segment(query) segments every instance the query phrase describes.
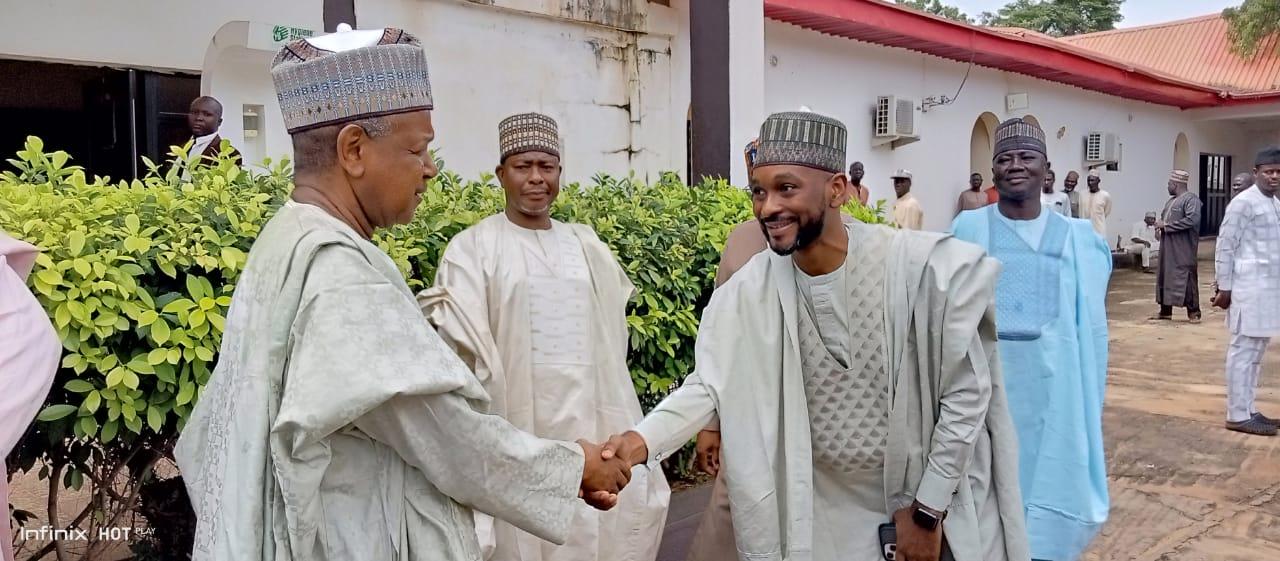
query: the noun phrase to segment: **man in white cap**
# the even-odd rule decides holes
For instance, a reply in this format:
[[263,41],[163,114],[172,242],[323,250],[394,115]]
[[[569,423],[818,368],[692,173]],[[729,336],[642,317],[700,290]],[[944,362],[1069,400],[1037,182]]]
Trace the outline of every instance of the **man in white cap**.
[[1155,273],[1151,268],[1152,259],[1159,256],[1160,240],[1156,232],[1157,216],[1156,212],[1146,212],[1143,221],[1138,222],[1133,225],[1130,238],[1124,248],[1127,253],[1138,255],[1144,273]]
[[14,561],[9,523],[7,474],[3,460],[14,448],[45,401],[58,367],[62,346],[47,314],[25,283],[39,253],[37,248],[0,231],[0,335],[0,396],[0,509],[0,561]]
[[847,200],[845,162],[846,130],[841,122],[815,113],[778,113],[765,120],[751,182],[754,211],[771,250],[756,255],[715,292],[701,319],[694,372],[633,430],[612,438],[605,450],[639,464],[669,456],[718,415],[723,446],[722,476],[731,501],[736,553],[740,559],[837,561],[881,559],[888,544],[896,541],[897,559],[937,561],[948,549],[956,561],[1028,560],[1022,509],[1016,482],[1016,447],[994,344],[993,292],[998,266],[977,247],[942,235],[840,221],[840,206]]
[[[643,416],[626,361],[629,340],[625,306],[636,290],[611,251],[588,225],[559,222],[551,217],[551,208],[560,191],[561,143],[556,122],[546,115],[527,113],[505,118],[498,126],[500,156],[495,173],[506,195],[506,209],[455,235],[443,253],[433,287],[418,296],[424,311],[445,341],[477,375],[491,399],[488,411],[539,437],[569,440],[580,438],[601,441],[636,424]],[[669,501],[669,489],[660,466],[635,467],[632,481],[620,495],[618,507],[602,514],[580,504],[567,543],[558,546],[489,515],[477,515],[477,528],[486,558],[502,561],[651,561],[656,557]]]
[[1156,284],[1157,300],[1160,309],[1156,319],[1163,320],[1172,319],[1172,308],[1183,307],[1187,309],[1188,318],[1191,323],[1199,323],[1202,317],[1199,299],[1198,266],[1199,233],[1202,204],[1198,196],[1188,191],[1189,173],[1182,170],[1172,170],[1168,184],[1169,198],[1156,225],[1156,232],[1160,240],[1161,254]]
[[1112,202],[1110,193],[1101,188],[1101,172],[1095,167],[1089,171],[1087,182],[1089,193],[1081,198],[1081,218],[1090,220],[1095,231],[1106,241],[1107,235],[1107,220],[1112,211]]
[[910,171],[903,169],[898,169],[891,177],[897,197],[893,209],[894,222],[900,228],[910,230],[921,230],[923,226],[924,212],[919,202],[910,192],[912,185],[912,175]]
[[395,263],[370,240],[375,230],[411,220],[427,181],[438,173],[431,156],[433,106],[425,54],[417,40],[400,29],[349,31],[288,43],[275,58],[271,70],[286,127],[293,139],[295,172],[292,197],[261,230],[233,296],[217,366],[174,450],[198,519],[194,540],[193,561],[334,561],[475,560],[479,554],[471,509],[494,514],[554,543],[568,540],[582,494],[599,507],[611,507],[630,474],[630,465],[602,463],[598,447],[536,438],[499,417],[480,413],[488,398],[478,379],[427,324]]

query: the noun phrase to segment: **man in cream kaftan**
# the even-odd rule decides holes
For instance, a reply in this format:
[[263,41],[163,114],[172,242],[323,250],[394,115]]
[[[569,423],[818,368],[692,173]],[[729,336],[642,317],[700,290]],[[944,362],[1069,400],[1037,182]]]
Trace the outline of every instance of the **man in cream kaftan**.
[[[677,450],[715,414],[720,418],[724,476],[730,497],[738,553],[742,559],[780,561],[880,559],[879,525],[894,521],[900,546],[921,539],[916,523],[961,561],[1028,560],[1013,435],[996,356],[992,293],[999,266],[977,247],[940,235],[839,221],[838,206],[844,138],[838,121],[804,112],[772,115],[762,128],[759,158],[752,179],[756,213],[769,233],[772,251],[758,254],[714,293],[700,324],[695,372],[631,432],[612,439],[607,447],[633,462],[663,458]],[[810,198],[811,180],[828,181],[825,219],[805,223],[793,202]],[[834,256],[829,271],[814,275],[801,268],[801,260]],[[927,526],[911,513],[929,512],[936,525]],[[848,250],[818,253],[843,242]],[[824,140],[840,148],[819,150]]]
[[[588,226],[557,222],[541,211],[554,196],[538,204],[522,204],[520,190],[525,186],[543,195],[558,192],[558,173],[523,182],[526,159],[559,158],[559,143],[554,120],[531,113],[505,120],[500,132],[504,166],[498,174],[512,201],[507,211],[488,218],[452,238],[442,257],[434,287],[419,296],[423,309],[441,335],[475,372],[491,398],[490,412],[539,437],[569,440],[581,437],[597,441],[635,425],[643,416],[626,363],[628,337],[625,308],[635,289],[609,249]],[[477,520],[481,544],[494,561],[651,561],[656,557],[669,499],[669,489],[661,469],[635,468],[632,481],[620,495],[618,508],[601,512],[579,505],[567,544],[557,547],[511,524],[480,515]]]
[[[628,472],[606,483],[593,478],[599,471],[578,445],[535,438],[496,416],[481,414],[487,396],[476,378],[424,321],[398,268],[370,239],[375,228],[406,222],[413,214],[423,182],[437,173],[427,148],[433,134],[424,54],[415,37],[391,29],[351,32],[292,42],[277,58],[272,70],[278,92],[316,91],[312,82],[353,83],[368,68],[380,68],[384,90],[351,89],[330,92],[351,104],[334,104],[336,115],[294,110],[306,100],[281,94],[286,123],[296,142],[295,187],[290,199],[262,229],[234,292],[217,366],[174,450],[198,519],[193,561],[475,561],[480,558],[472,521],[472,508],[495,514],[553,542],[568,538],[579,492],[616,491]],[[375,118],[359,112],[377,104],[360,97],[391,94]]]

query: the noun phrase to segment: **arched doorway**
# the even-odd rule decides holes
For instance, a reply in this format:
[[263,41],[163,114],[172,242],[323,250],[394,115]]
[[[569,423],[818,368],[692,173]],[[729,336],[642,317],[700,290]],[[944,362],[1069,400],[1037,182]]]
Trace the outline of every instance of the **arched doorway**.
[[1030,114],[1028,114],[1022,117],[1023,121],[1036,126],[1043,130],[1043,126],[1041,124],[1035,116]]
[[1174,149],[1173,168],[1190,172],[1191,170],[1191,153],[1189,147],[1189,142],[1185,133],[1179,133],[1175,141]]
[[971,154],[970,171],[982,174],[984,181],[984,185],[990,185],[992,181],[992,165],[994,144],[993,140],[995,130],[999,123],[999,119],[993,113],[987,112],[979,116],[975,122],[971,134],[971,143],[970,150]]

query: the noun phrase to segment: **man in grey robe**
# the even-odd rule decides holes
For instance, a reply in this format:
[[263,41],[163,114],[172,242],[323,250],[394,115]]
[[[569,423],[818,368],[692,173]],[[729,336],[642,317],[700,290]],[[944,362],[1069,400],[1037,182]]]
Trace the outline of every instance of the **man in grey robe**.
[[995,344],[993,289],[999,266],[976,246],[942,235],[841,221],[839,208],[848,180],[842,172],[847,131],[841,122],[814,113],[779,113],[765,120],[751,180],[754,212],[773,252],[760,252],[713,294],[700,324],[695,372],[632,431],[611,438],[605,456],[619,455],[634,465],[669,456],[717,415],[720,420],[724,477],[728,488],[739,557],[756,561],[827,561],[881,558],[880,526],[894,523],[898,560],[936,561],[947,548],[957,561],[1027,560],[1029,556],[1017,479],[1016,437],[1008,412]]
[[1254,174],[1251,172],[1241,172],[1233,177],[1230,196],[1233,199],[1241,193],[1254,185],[1255,181]]
[[1156,288],[1156,298],[1161,310],[1154,319],[1171,320],[1174,307],[1185,307],[1190,323],[1200,323],[1202,315],[1199,300],[1197,257],[1202,204],[1198,196],[1188,191],[1189,174],[1182,170],[1173,170],[1167,184],[1170,196],[1156,224],[1156,232],[1161,244],[1161,254],[1158,264]]
[[273,61],[272,75],[295,153],[295,187],[290,199],[262,229],[234,293],[217,366],[174,450],[198,519],[193,561],[430,561],[478,560],[479,550],[472,522],[472,508],[498,516],[551,542],[566,541],[581,492],[598,507],[610,507],[631,466],[602,464],[598,447],[539,439],[518,430],[502,418],[478,413],[488,398],[477,379],[427,324],[394,262],[370,240],[376,229],[411,220],[427,181],[438,173],[430,154],[432,101],[425,56],[417,40],[399,29],[348,31],[289,43]]

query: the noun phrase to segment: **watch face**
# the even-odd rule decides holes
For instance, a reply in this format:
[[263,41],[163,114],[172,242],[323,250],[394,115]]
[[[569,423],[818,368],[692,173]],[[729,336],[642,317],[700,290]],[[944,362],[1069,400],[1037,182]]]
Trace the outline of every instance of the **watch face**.
[[932,530],[936,528],[939,522],[939,518],[933,514],[917,507],[914,511],[912,516],[915,523],[920,526],[927,529]]

